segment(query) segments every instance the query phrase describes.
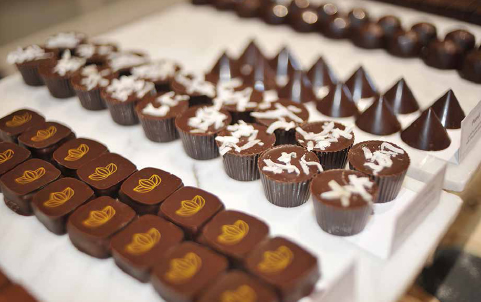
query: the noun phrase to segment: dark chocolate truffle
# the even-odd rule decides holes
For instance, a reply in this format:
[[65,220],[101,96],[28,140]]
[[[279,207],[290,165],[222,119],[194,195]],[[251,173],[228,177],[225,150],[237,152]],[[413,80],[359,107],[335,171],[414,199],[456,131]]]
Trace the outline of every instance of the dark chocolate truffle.
[[443,126],[447,129],[460,129],[462,120],[465,118],[465,114],[460,104],[453,91],[451,89],[448,91],[433,104],[430,107],[436,115]]
[[361,172],[345,170],[333,170],[321,173],[315,177],[311,185],[311,191],[317,223],[327,233],[338,236],[350,236],[362,232],[366,225],[372,212],[372,204],[376,200],[378,193],[378,189],[377,185]]
[[69,215],[75,211],[80,206],[91,200],[95,197],[94,193],[90,187],[84,183],[76,179],[66,177],[68,178],[62,178],[50,184],[35,194],[32,201],[32,205],[33,211],[38,220],[50,231],[59,235],[66,233],[66,225]]
[[79,208],[68,218],[67,229],[69,237],[74,246],[81,251],[91,256],[102,259],[110,257],[110,242],[112,237],[127,226],[135,218],[136,214],[131,208],[126,205],[107,196],[102,196],[87,203]]
[[206,223],[215,215],[225,207],[217,196],[203,190],[193,187],[183,187],[174,193],[165,200],[160,207],[159,215],[174,223],[183,229],[189,239],[194,239],[200,232]]
[[433,40],[429,44],[422,52],[422,57],[426,65],[436,68],[441,69],[456,69],[460,66],[462,57],[462,49],[457,46],[455,42],[448,40],[443,41]]
[[356,70],[346,82],[346,85],[349,89],[352,95],[352,99],[356,102],[362,99],[376,97],[378,94],[374,84],[371,78],[367,73],[362,66]]
[[463,78],[475,83],[481,84],[481,50],[473,50],[466,55],[463,61],[462,67],[459,72]]
[[390,107],[382,96],[377,98],[377,100],[356,119],[356,126],[365,132],[380,136],[393,134],[401,130],[401,125]]
[[246,268],[248,272],[274,287],[283,302],[295,302],[308,295],[313,291],[315,285],[320,277],[319,265],[317,258],[307,251],[289,240],[281,237],[276,237],[265,241],[259,245],[251,252],[246,260]]
[[366,24],[370,21],[369,14],[367,11],[361,8],[354,8],[349,12],[348,16],[350,23],[351,30],[355,35],[355,32],[359,30],[362,26]]
[[393,55],[399,57],[408,58],[417,57],[420,53],[422,45],[419,40],[418,34],[412,30],[410,31],[399,31],[390,37],[387,48],[388,52]]
[[396,114],[406,114],[413,113],[419,110],[419,106],[416,99],[413,94],[410,88],[402,77],[397,83],[392,86],[389,90],[385,92],[384,96],[384,100],[389,104],[392,110]]
[[125,229],[114,235],[110,243],[113,258],[118,267],[128,274],[144,283],[149,281],[152,268],[160,261],[167,250],[182,242],[184,236],[181,229],[169,222],[157,216],[151,215],[145,215],[131,222]]
[[346,117],[355,116],[359,113],[357,107],[352,98],[352,96],[347,86],[342,83],[338,83],[335,88],[330,90],[324,98],[318,102],[316,107],[318,111],[327,116],[339,118],[340,117]]
[[322,32],[329,22],[330,22],[335,19],[338,15],[338,9],[336,5],[332,3],[327,3],[320,6],[319,5],[318,12],[318,26],[321,31]]
[[280,98],[290,99],[291,100],[298,103],[306,103],[316,101],[316,97],[311,83],[307,75],[302,71],[296,71],[291,75],[287,84],[283,87],[278,90],[278,94]]
[[387,41],[397,32],[401,30],[402,30],[401,23],[400,19],[398,17],[391,15],[387,15],[382,17],[376,22],[380,25],[384,32],[386,41]]
[[256,17],[260,14],[261,10],[261,5],[262,5],[261,1],[257,0],[238,0],[235,5],[235,10],[238,16],[242,18],[249,18]]
[[[291,9],[290,17],[290,21],[291,25],[296,31],[303,32],[312,32],[316,30],[318,21],[318,13],[315,7],[308,7],[301,10],[297,13],[293,14]],[[296,2],[292,1],[291,5]]]
[[337,16],[337,17],[329,21],[325,26],[323,32],[327,37],[334,39],[341,39],[348,38],[350,33],[350,22],[347,16]]
[[311,82],[313,90],[318,100],[319,99],[323,99],[329,92],[329,91],[335,87],[338,81],[332,70],[322,57],[318,57],[320,58],[312,65],[307,74],[307,75]]
[[427,46],[432,40],[436,40],[437,38],[437,30],[436,28],[433,24],[424,22],[414,24],[411,28],[411,30],[417,33],[420,42],[423,47]]
[[426,151],[439,151],[448,148],[451,143],[451,139],[440,121],[432,109],[429,108],[423,112],[420,117],[413,122],[409,127],[402,131],[401,136],[402,139],[405,143],[414,148]]
[[0,177],[18,165],[24,162],[29,159],[30,159],[31,155],[30,151],[15,144],[10,142],[0,142]]
[[262,18],[265,22],[269,24],[276,25],[282,24],[287,22],[289,11],[287,6],[281,3],[272,2],[268,2],[262,10]]
[[7,115],[0,119],[0,139],[7,142],[17,143],[18,137],[24,132],[30,128],[39,124],[43,124],[45,122],[45,118],[37,113],[28,109],[21,109]]
[[384,45],[385,33],[383,28],[379,24],[371,22],[368,22],[360,27],[352,36],[351,38],[354,44],[359,47],[367,49],[373,49],[382,48]]
[[171,85],[174,92],[179,95],[185,95],[189,96],[189,106],[208,105],[212,104],[212,100],[216,97],[216,88],[214,84],[210,82],[205,80],[203,76],[199,75],[190,74],[186,74],[178,73],[174,79]]
[[205,79],[210,82],[215,83],[229,81],[236,77],[236,67],[233,60],[232,60],[225,51],[218,59],[215,64],[209,72],[205,75]]
[[209,222],[204,227],[198,241],[199,242],[213,249],[229,258],[235,266],[241,266],[250,251],[252,251],[256,246],[267,238],[269,234],[269,227],[262,221],[254,217],[238,211],[223,211],[218,214]]
[[215,282],[228,268],[228,262],[226,258],[218,254],[207,248],[192,242],[186,242],[172,248],[164,255],[159,263],[154,267],[151,278],[152,285],[157,292],[167,301],[181,301],[190,302],[197,301],[203,290]]
[[280,87],[285,86],[292,75],[297,71],[301,71],[302,67],[299,62],[292,53],[287,47],[283,47],[275,57],[269,60],[269,64],[276,73],[276,84]]
[[450,32],[446,35],[445,40],[449,40],[452,41],[465,53],[475,48],[475,37],[473,34],[466,30],[458,29],[460,30],[455,30]]
[[130,206],[132,208],[140,215],[149,214],[157,215],[161,203],[177,190],[183,186],[183,183],[181,179],[174,175],[162,170],[154,168],[145,168],[136,172],[123,182],[119,192],[119,200]]
[[61,176],[60,171],[56,169],[53,165],[45,161],[38,159],[30,159],[17,166],[3,175],[0,179],[1,190],[3,193],[5,203],[9,208],[18,214],[26,216],[31,216],[33,213],[31,203],[35,193],[50,183],[56,180]]
[[117,197],[119,189],[124,181],[132,174],[136,171],[136,166],[128,160],[118,154],[112,153],[106,153],[87,163],[82,166],[77,170],[77,174],[80,180],[88,184],[94,191],[97,196],[103,195],[107,195],[114,198]]

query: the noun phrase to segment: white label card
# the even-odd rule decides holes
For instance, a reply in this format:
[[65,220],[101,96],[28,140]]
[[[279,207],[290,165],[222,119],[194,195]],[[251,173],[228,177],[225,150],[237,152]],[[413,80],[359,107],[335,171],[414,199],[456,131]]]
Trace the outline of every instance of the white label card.
[[460,163],[475,145],[479,139],[481,134],[481,100],[470,112],[461,123],[461,135],[460,146],[458,152],[458,159]]

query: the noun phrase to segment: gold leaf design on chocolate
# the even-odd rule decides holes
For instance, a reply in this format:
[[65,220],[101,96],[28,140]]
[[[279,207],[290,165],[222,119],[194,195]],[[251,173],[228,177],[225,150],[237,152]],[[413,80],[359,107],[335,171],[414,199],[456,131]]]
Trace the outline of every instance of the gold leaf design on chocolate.
[[111,206],[106,206],[105,208],[99,211],[95,210],[94,210],[89,213],[89,217],[85,220],[83,222],[84,225],[88,227],[95,228],[103,225],[109,221],[114,217],[116,213],[115,209]]
[[170,267],[169,271],[165,274],[165,278],[169,281],[173,283],[183,283],[191,279],[200,269],[202,265],[202,259],[196,254],[192,252],[188,252],[183,258],[175,258],[170,261]]
[[241,285],[235,290],[228,290],[222,293],[221,298],[221,302],[253,302],[257,301],[257,297],[256,293],[250,286],[246,285]]
[[13,158],[14,152],[12,149],[8,149],[1,153],[0,154],[0,164],[2,164],[6,162],[12,158]]
[[14,115],[12,119],[12,120],[6,122],[6,126],[10,128],[17,127],[18,127],[28,122],[32,119],[32,115],[30,113],[26,112],[24,114],[20,115]]
[[98,167],[94,170],[96,171],[90,175],[89,176],[88,178],[94,181],[99,181],[104,180],[106,179],[117,171],[117,165],[113,164],[115,163],[111,163],[104,167]]
[[289,266],[292,261],[294,257],[293,253],[288,247],[284,246],[280,246],[277,250],[273,251],[265,251],[263,255],[263,261],[258,264],[258,268],[261,272],[266,273],[274,273],[279,272],[283,270],[288,266]]
[[161,179],[159,175],[154,174],[148,179],[140,179],[139,182],[138,186],[137,186],[132,190],[138,193],[147,193],[151,191],[161,184]]
[[181,201],[181,206],[175,213],[180,216],[187,217],[193,216],[194,215],[200,211],[205,205],[205,200],[202,196],[198,195],[197,195],[191,200],[187,200]]
[[76,161],[80,159],[89,152],[89,148],[88,145],[84,144],[80,144],[78,148],[69,149],[68,151],[68,155],[63,159],[66,161]]
[[46,173],[45,168],[41,167],[36,170],[26,170],[21,177],[16,178],[15,181],[16,182],[19,184],[27,184],[37,180],[41,178]]
[[145,253],[149,251],[159,242],[161,237],[161,233],[155,228],[151,228],[147,233],[137,233],[133,235],[132,242],[126,246],[126,251],[131,254],[136,255]]
[[222,227],[222,231],[221,235],[218,236],[217,241],[223,244],[229,245],[233,245],[238,243],[239,242],[248,234],[249,230],[249,226],[245,221],[241,220],[237,220],[234,224],[230,225],[223,225]]
[[73,189],[69,187],[68,187],[62,191],[58,192],[54,192],[50,193],[49,199],[43,204],[45,207],[52,208],[60,206],[64,204],[72,198],[74,194],[75,193]]
[[51,126],[46,129],[38,130],[36,135],[32,137],[31,138],[32,141],[36,142],[40,142],[48,139],[54,135],[57,131],[57,129],[55,126]]

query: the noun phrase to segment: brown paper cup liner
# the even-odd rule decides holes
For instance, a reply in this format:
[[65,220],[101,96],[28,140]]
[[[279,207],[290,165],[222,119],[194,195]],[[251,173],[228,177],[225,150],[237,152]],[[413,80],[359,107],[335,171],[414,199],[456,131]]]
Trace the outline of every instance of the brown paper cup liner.
[[46,77],[43,77],[43,79],[50,93],[53,97],[61,99],[68,98],[75,96],[75,92],[71,85],[70,80],[69,78]]
[[105,103],[102,99],[100,93],[100,89],[95,89],[88,91],[74,89],[79,99],[82,106],[83,107],[88,110],[101,110],[106,109],[106,107]]
[[112,118],[117,124],[129,126],[127,125],[134,125],[139,123],[139,121],[136,111],[135,113],[135,108],[136,102],[114,102],[106,101],[107,106],[110,112]]
[[241,181],[251,181],[256,180],[260,178],[260,174],[257,165],[259,154],[247,156],[241,155],[237,155],[229,153],[226,153],[223,157],[224,168],[228,176],[236,180]]
[[260,176],[263,186],[265,195],[268,200],[273,204],[282,207],[296,207],[301,205],[305,203],[309,198],[310,194],[309,187],[311,180],[295,183],[285,183],[272,180],[265,176],[264,173],[260,172]]
[[175,126],[175,118],[160,119],[152,119],[144,118],[141,116],[139,116],[145,134],[148,139],[155,142],[170,142],[180,137]]
[[349,147],[339,151],[329,152],[319,151],[315,151],[314,149],[314,153],[317,155],[322,166],[325,171],[333,169],[344,169],[346,166],[347,161],[348,153],[352,146],[352,143]]
[[178,128],[179,135],[182,141],[184,149],[188,156],[194,159],[202,160],[206,160],[215,158],[219,156],[218,146],[215,141],[215,135],[193,135],[189,133],[185,132]]
[[46,84],[44,82],[38,71],[38,64],[37,66],[33,66],[25,64],[26,65],[17,65],[17,67],[22,76],[23,79],[26,85],[31,86],[42,86]]
[[[383,203],[391,201],[396,198],[401,189],[403,181],[406,175],[407,170],[402,173],[396,175],[390,176],[377,176],[368,174],[369,178],[377,184],[379,188],[379,193],[375,203]],[[349,163],[350,170],[357,170]]]
[[278,129],[274,131],[274,133],[276,137],[276,141],[275,146],[287,144],[297,145],[296,136],[295,138],[296,130],[294,129],[287,130],[282,129]]

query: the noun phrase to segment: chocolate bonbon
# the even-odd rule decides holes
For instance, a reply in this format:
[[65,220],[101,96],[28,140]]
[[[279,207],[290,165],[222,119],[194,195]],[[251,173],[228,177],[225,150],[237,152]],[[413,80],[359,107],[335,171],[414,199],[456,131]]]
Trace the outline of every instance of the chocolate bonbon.
[[291,76],[297,71],[301,71],[302,68],[297,58],[295,58],[293,54],[287,47],[283,47],[278,53],[275,57],[269,60],[269,64],[276,73],[276,84],[280,87],[284,87],[288,82]]
[[264,102],[264,96],[263,92],[254,89],[254,88],[247,85],[242,85],[242,80],[236,79],[231,81],[218,83],[217,88],[217,96],[214,100],[215,105],[219,105],[224,109],[228,111],[232,119],[231,123],[235,123],[240,120],[248,122],[252,122],[254,120],[251,114],[254,111]]
[[466,55],[464,59],[460,70],[458,71],[463,78],[475,83],[481,84],[481,50],[473,50]]
[[286,85],[278,90],[278,94],[280,98],[290,99],[291,100],[298,103],[306,103],[315,101],[316,99],[312,85],[307,75],[302,71],[295,71],[290,77]]
[[102,196],[91,201],[75,210],[69,217],[67,225],[67,229],[69,237],[73,245],[79,250],[91,256],[102,259],[110,257],[110,242],[112,237],[127,226],[136,216],[135,212],[128,206],[107,196]]
[[386,41],[393,37],[395,33],[401,30],[402,30],[401,23],[400,19],[398,17],[391,15],[387,15],[380,18],[377,23],[378,24],[380,25],[384,32]]
[[312,32],[316,30],[318,21],[319,20],[318,13],[315,6],[311,5],[309,1],[292,1],[289,7],[289,21],[292,27],[296,30],[300,32]]
[[[0,177],[18,165],[31,158],[31,152],[24,148],[22,148],[17,145],[13,143],[7,142],[0,142]],[[1,187],[0,190],[1,193]]]
[[118,51],[118,47],[112,43],[97,43],[93,42],[89,43],[81,44],[76,47],[74,51],[77,56],[86,59],[86,63],[89,65],[93,64],[100,66],[106,64],[109,56],[113,53]]
[[436,115],[443,126],[447,129],[460,129],[462,120],[465,118],[465,114],[457,98],[452,90],[448,90],[447,92],[436,101],[430,107]]
[[476,40],[474,35],[468,31],[463,29],[459,29],[450,32],[445,36],[445,40],[449,40],[454,42],[458,47],[462,49],[463,52],[467,52],[471,50],[475,47]]
[[0,292],[0,302],[38,302],[38,300],[33,297],[25,288],[17,284],[13,284],[11,285],[6,287],[1,291]]
[[461,62],[462,54],[462,49],[454,42],[450,40],[441,41],[433,40],[422,51],[422,57],[426,65],[440,69],[456,69],[460,66]]
[[265,22],[269,24],[276,25],[282,24],[287,22],[289,12],[288,8],[285,4],[281,2],[277,3],[277,1],[272,1],[274,2],[268,2],[262,10],[262,15],[261,13],[262,18]]
[[205,78],[208,81],[214,83],[229,81],[235,78],[237,75],[236,65],[232,58],[230,58],[228,54],[225,52],[223,52],[210,71],[206,73]]
[[132,208],[140,215],[149,214],[157,215],[161,203],[172,194],[183,186],[182,180],[176,176],[160,169],[152,168],[145,168],[132,174],[128,179],[124,181],[120,189],[119,196],[119,200],[130,206]]
[[401,125],[391,108],[387,103],[383,96],[376,99],[369,108],[366,109],[362,114],[357,117],[356,122],[356,126],[365,132],[370,133],[376,135],[389,135],[397,132],[401,130]]
[[176,62],[171,60],[164,59],[156,61],[150,62],[146,64],[131,68],[131,74],[136,77],[145,81],[154,83],[157,92],[167,91],[171,91],[171,82],[177,73],[181,72],[181,66]]
[[401,79],[388,90],[387,90],[383,96],[384,99],[391,108],[395,114],[407,114],[416,112],[419,110],[419,106],[415,97],[412,91],[404,79],[405,78],[401,78]]
[[12,284],[11,283],[11,282],[5,274],[0,270],[0,290],[1,290],[6,287]]
[[78,32],[69,31],[71,32],[61,32],[48,37],[45,42],[45,48],[51,51],[57,52],[60,56],[67,50],[74,54],[76,47],[85,42],[87,38],[85,34]]
[[351,92],[352,98],[355,102],[359,102],[362,99],[370,98],[378,96],[377,90],[371,78],[367,73],[362,66],[357,69],[345,83],[348,88]]
[[356,116],[359,112],[357,107],[352,98],[351,93],[346,85],[342,83],[338,83],[335,88],[329,90],[327,94],[322,100],[318,101],[316,107],[318,111],[327,116],[337,118],[341,117],[345,117]]
[[107,64],[106,65],[121,76],[127,76],[131,74],[131,68],[145,64],[149,62],[149,58],[146,54],[136,51],[122,51],[113,53],[108,56]]
[[0,139],[8,142],[17,143],[18,139],[18,136],[30,128],[39,124],[43,124],[45,122],[45,118],[41,115],[31,110],[27,109],[20,109],[7,115],[0,119]]
[[387,48],[388,52],[395,56],[407,58],[410,58],[419,56],[422,46],[421,42],[419,40],[419,36],[416,32],[412,31],[399,31],[391,36],[387,44]]
[[15,64],[17,68],[21,74],[24,81],[26,85],[33,86],[40,86],[44,85],[43,79],[41,77],[38,71],[39,66],[43,64],[56,57],[56,53],[47,51],[43,48],[37,45],[31,45],[26,47],[19,47],[14,51],[10,52],[7,57],[7,62],[10,64]]
[[67,178],[62,178],[51,183],[36,193],[33,198],[32,203],[33,212],[39,221],[50,231],[59,235],[66,233],[66,224],[69,216],[80,206],[91,200],[95,197],[94,193],[90,187],[77,179],[66,177]]
[[242,18],[247,18],[258,17],[259,14],[261,10],[261,2],[257,0],[240,0],[242,1],[237,1],[235,6],[235,10],[238,16]]
[[106,108],[105,102],[101,96],[101,90],[109,85],[113,79],[118,77],[118,74],[114,73],[110,68],[103,67],[99,67],[95,65],[89,65],[79,70],[71,79],[71,84],[80,101],[82,107],[88,110],[101,110]]
[[356,46],[367,49],[375,49],[384,47],[385,36],[385,32],[383,28],[379,24],[371,22],[368,22],[360,27],[355,33],[353,33],[351,37],[352,41]]
[[205,80],[202,76],[198,75],[178,73],[174,78],[171,84],[172,89],[176,94],[189,96],[189,106],[206,105],[212,104],[212,100],[216,97],[216,90],[214,84]]
[[423,47],[427,46],[432,40],[436,40],[437,38],[437,30],[435,26],[433,24],[425,22],[415,23],[411,28],[411,30],[417,33],[420,42]]
[[354,34],[364,25],[368,23],[369,23],[370,19],[369,13],[365,10],[361,8],[353,8],[348,14],[349,21],[351,26],[351,30],[352,34]]
[[335,88],[338,81],[335,75],[332,70],[322,57],[319,57],[318,59],[311,67],[306,74],[311,82],[312,87],[317,99],[322,99],[328,94],[331,89]]
[[318,27],[321,31],[322,32],[327,25],[329,23],[336,18],[339,14],[338,9],[336,5],[332,3],[327,3],[320,5],[318,9],[318,19],[319,19],[318,23]]

